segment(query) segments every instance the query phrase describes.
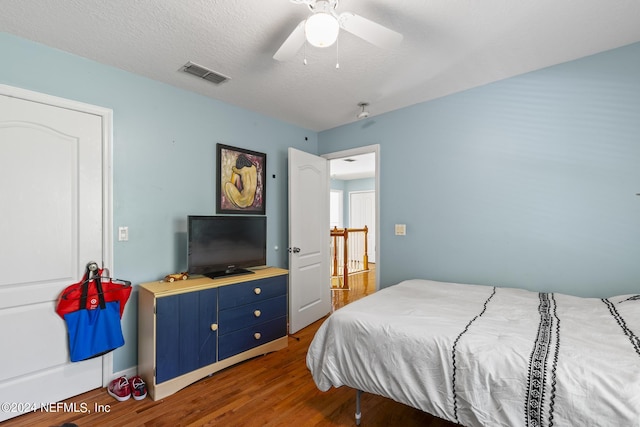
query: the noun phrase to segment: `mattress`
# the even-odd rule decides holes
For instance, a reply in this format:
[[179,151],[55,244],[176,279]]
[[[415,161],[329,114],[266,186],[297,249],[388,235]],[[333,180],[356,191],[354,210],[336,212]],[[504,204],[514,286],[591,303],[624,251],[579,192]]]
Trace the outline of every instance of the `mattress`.
[[640,295],[625,295],[602,299],[577,297],[555,293],[539,293],[520,289],[438,282],[426,280],[409,280],[379,291],[337,310],[319,328],[308,350],[307,365],[318,388],[323,391],[336,387],[346,386],[387,397],[445,419],[467,426],[640,426]]

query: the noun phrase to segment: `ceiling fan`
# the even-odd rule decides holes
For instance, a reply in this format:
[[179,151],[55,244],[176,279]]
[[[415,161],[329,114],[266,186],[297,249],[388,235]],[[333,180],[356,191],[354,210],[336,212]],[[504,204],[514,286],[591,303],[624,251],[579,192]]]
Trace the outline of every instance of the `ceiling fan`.
[[309,17],[299,23],[277,51],[273,58],[279,61],[285,61],[291,58],[296,54],[306,41],[317,47],[327,47],[332,45],[337,39],[340,28],[380,48],[389,49],[401,42],[403,35],[372,21],[351,12],[337,13],[338,0],[289,0],[293,3],[307,5],[312,13]]

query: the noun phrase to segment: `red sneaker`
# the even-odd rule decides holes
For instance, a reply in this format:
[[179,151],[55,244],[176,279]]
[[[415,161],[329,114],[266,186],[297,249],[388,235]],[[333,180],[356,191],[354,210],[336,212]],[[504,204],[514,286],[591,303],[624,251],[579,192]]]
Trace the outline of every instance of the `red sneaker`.
[[135,400],[141,400],[147,397],[147,390],[146,385],[143,379],[139,376],[135,376],[130,378],[131,390],[131,394]]
[[131,396],[131,389],[127,378],[123,376],[123,377],[118,378],[111,381],[107,389],[108,393],[118,401],[124,401],[128,400]]

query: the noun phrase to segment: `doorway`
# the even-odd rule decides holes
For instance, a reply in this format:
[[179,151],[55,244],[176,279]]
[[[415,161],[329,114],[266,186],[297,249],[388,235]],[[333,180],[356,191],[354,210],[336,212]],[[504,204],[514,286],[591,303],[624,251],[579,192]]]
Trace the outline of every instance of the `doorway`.
[[[344,227],[367,225],[371,235],[368,244],[369,262],[371,266],[366,280],[359,279],[353,281],[354,285],[358,283],[374,283],[373,292],[379,289],[379,210],[380,201],[379,192],[379,168],[380,160],[379,145],[371,145],[322,155],[329,161],[330,189],[334,195],[333,200],[336,201],[335,194],[342,193],[341,206],[332,208],[332,213],[341,212],[341,219]],[[370,208],[369,212],[363,211]],[[367,292],[372,292],[369,288]]]

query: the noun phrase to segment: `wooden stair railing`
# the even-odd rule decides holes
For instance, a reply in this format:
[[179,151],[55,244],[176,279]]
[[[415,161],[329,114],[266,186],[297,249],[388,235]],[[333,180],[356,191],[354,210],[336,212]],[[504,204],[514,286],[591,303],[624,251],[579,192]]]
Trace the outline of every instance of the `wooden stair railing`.
[[335,227],[330,230],[331,236],[332,278],[342,279],[342,283],[338,288],[345,289],[349,289],[348,284],[348,275],[355,272],[368,270],[368,228],[366,225],[362,228],[340,228]]

